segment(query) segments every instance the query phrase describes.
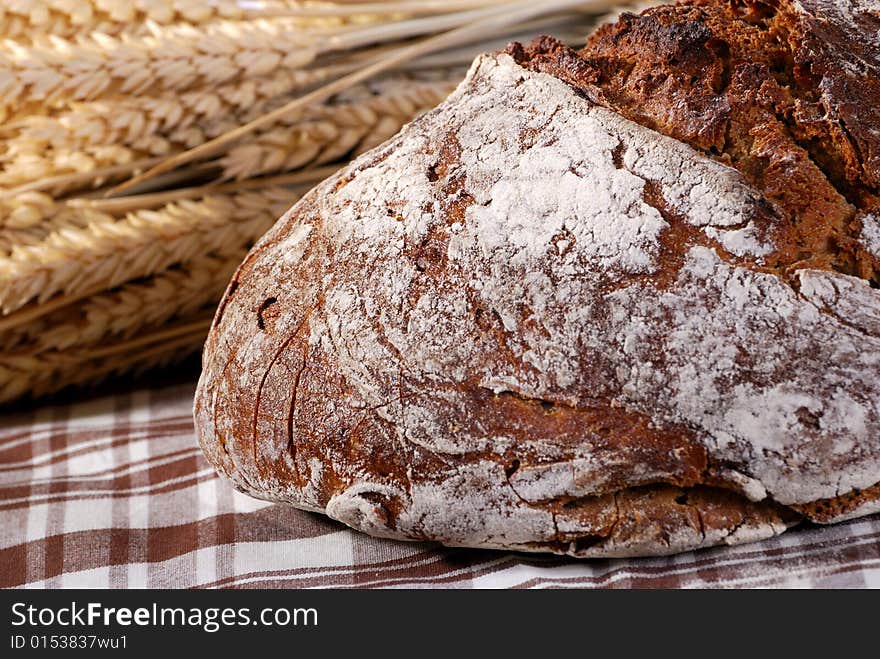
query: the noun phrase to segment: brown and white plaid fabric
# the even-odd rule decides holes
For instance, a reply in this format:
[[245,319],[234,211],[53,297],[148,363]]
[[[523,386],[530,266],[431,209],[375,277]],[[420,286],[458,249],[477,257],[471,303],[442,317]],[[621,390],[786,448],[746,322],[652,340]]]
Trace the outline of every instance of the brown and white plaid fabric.
[[505,587],[518,588],[579,587],[880,587],[880,515],[832,527],[799,529],[762,544],[707,550],[659,559],[576,561],[556,557],[461,549],[375,539],[350,530],[324,517],[244,497],[215,476],[196,445],[190,414],[193,389],[192,385],[142,391],[0,417],[0,586],[47,588],[70,587],[152,588],[181,587],[263,588],[270,587]]

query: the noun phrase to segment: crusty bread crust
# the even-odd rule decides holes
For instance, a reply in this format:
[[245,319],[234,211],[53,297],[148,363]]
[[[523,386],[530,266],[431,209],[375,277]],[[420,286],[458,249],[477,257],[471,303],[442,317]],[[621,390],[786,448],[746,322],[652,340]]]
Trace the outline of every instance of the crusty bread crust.
[[[863,239],[853,226],[876,190],[870,165],[828,203],[849,206],[849,216],[813,244],[800,236],[793,206],[769,193],[754,169],[681,133],[670,137],[626,118],[630,105],[611,103],[596,62],[548,42],[480,58],[447,102],[312,191],[273,228],[241,265],[219,309],[206,346],[195,412],[200,443],[211,462],[246,493],[315,510],[375,535],[462,545],[563,553],[581,557],[660,554],[771,537],[805,518],[826,523],[880,509],[880,294],[865,278],[858,246],[843,256],[837,238]],[[810,254],[796,259],[791,243]]]
[[624,14],[618,22],[601,28],[579,54],[547,37],[526,48],[514,46],[509,50],[523,66],[565,79],[593,101],[647,127],[680,140],[738,169],[774,206],[781,217],[773,254],[765,262],[782,275],[793,266],[833,269],[880,282],[880,118],[880,5],[869,0],[846,2],[807,0],[800,2],[692,0],[679,5],[655,7],[638,15]]

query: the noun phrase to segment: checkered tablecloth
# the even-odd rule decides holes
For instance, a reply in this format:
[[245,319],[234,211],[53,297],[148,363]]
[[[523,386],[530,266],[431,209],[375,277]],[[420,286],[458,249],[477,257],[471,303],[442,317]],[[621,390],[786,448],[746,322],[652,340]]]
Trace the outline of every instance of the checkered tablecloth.
[[579,561],[547,556],[445,548],[436,545],[375,539],[350,530],[322,516],[251,499],[217,478],[201,455],[194,436],[190,412],[194,386],[190,384],[156,388],[0,416],[0,585],[7,587],[240,587],[717,587],[792,586],[803,587],[880,587],[880,517],[876,516],[828,528],[803,528],[762,544],[699,551],[662,559]]

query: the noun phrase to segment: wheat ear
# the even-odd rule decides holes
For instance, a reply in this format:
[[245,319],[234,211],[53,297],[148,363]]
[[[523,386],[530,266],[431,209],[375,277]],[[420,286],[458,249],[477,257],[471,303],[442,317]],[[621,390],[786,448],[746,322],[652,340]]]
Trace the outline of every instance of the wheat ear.
[[129,338],[146,326],[162,326],[176,317],[186,317],[201,309],[216,304],[236,268],[247,253],[248,244],[224,248],[222,252],[198,257],[140,281],[132,282],[113,290],[93,295],[35,319],[0,335],[1,349],[38,353],[106,342],[114,337]]
[[277,69],[303,68],[317,57],[316,35],[308,34],[287,19],[249,21],[223,21],[198,27],[190,25],[151,26],[152,34],[142,37],[124,35],[116,37],[96,32],[75,42],[52,36],[44,37],[27,44],[7,40],[0,48],[0,84],[4,105],[13,108],[29,100],[38,101],[51,105],[62,99],[85,100],[116,92],[141,94],[150,89],[183,90],[201,85],[210,86],[226,83],[240,76],[252,77],[268,74]]
[[133,172],[141,171],[161,161],[162,157],[154,157],[119,165],[113,165],[85,172],[69,172],[31,180],[15,187],[6,189],[0,188],[0,203],[15,199],[25,193],[35,191],[43,191],[57,197],[74,190],[81,190],[85,188],[97,189],[109,181],[115,181],[124,176],[130,176]]
[[14,197],[0,200],[0,254],[8,255],[14,246],[33,244],[43,240],[53,229],[63,225],[63,205],[56,202],[52,196],[41,192],[32,191],[22,193]]
[[[37,245],[45,240],[51,234],[67,227],[82,227],[96,215],[81,210],[97,211],[102,218],[106,214],[117,216],[137,210],[151,209],[179,201],[217,195],[224,195],[269,187],[288,186],[306,187],[328,177],[338,170],[338,164],[325,167],[316,167],[276,176],[255,178],[224,184],[212,183],[195,187],[176,188],[159,192],[107,199],[99,198],[74,198],[58,201],[49,195],[38,192],[24,192],[17,196],[0,199],[0,256],[9,256],[14,248]],[[8,316],[0,319],[0,333],[11,320]]]
[[[177,265],[142,281],[131,282],[111,291],[97,290],[57,296],[41,304],[29,304],[0,319],[0,350],[23,344],[38,350],[60,349],[76,343],[89,343],[93,338],[106,332],[128,334],[146,324],[157,324],[176,315],[184,315],[200,306],[217,300],[233,271],[242,260],[253,241],[249,239],[240,244],[225,244],[212,253]],[[265,179],[250,180],[240,183],[175,190],[155,194],[115,199],[78,199],[68,202],[74,208],[91,208],[113,213],[130,210],[129,206],[143,209],[197,196],[238,193],[250,188],[264,188],[282,184],[307,185],[331,175],[338,168],[330,167]]]
[[29,395],[34,397],[56,392],[69,386],[86,384],[93,385],[109,375],[141,371],[180,360],[198,351],[203,344],[212,317],[207,313],[194,318],[180,320],[178,326],[187,330],[172,339],[167,338],[176,331],[174,326],[157,331],[152,339],[148,334],[136,341],[125,340],[106,346],[103,356],[95,356],[95,350],[88,348],[58,352],[54,351],[33,355],[0,354],[0,403],[4,403]]
[[8,0],[0,11],[0,34],[4,37],[30,38],[35,33],[53,34],[64,37],[73,37],[95,31],[113,34],[136,31],[148,20],[164,24],[175,22],[200,23],[221,18],[240,18],[243,12],[241,5],[234,0],[216,0],[212,2],[185,0],[151,0],[145,3],[132,0]]
[[403,85],[384,94],[374,96],[362,101],[309,108],[293,126],[283,126],[258,134],[250,141],[234,148],[219,161],[225,179],[245,179],[273,172],[293,170],[308,166],[320,165],[335,161],[348,154],[364,151],[388,139],[406,123],[440,103],[457,86],[455,81]]
[[185,145],[195,142],[186,135],[193,128],[225,117],[252,118],[265,111],[268,103],[314,84],[324,82],[350,70],[352,63],[338,63],[312,69],[276,71],[272,76],[256,77],[208,88],[199,88],[181,93],[161,93],[155,96],[119,96],[88,102],[71,103],[69,107],[51,115],[31,114],[6,124],[7,134],[5,160],[10,160],[18,154],[42,153],[47,147],[68,152],[80,151],[85,145],[123,145],[157,153],[168,149],[155,146],[151,139],[164,136]]
[[[35,117],[28,123],[32,130],[8,140],[5,158],[9,160],[0,173],[0,186],[17,186],[30,180],[46,178],[67,171],[88,172],[139,161],[156,155],[178,151],[204,142],[288,100],[290,95],[267,99],[251,104],[244,97],[239,107],[227,107],[225,112],[218,109],[224,106],[211,103],[212,110],[204,114],[201,121],[190,114],[182,121],[180,105],[168,105],[158,109],[148,122],[141,112],[125,112],[129,103],[123,102],[116,109],[110,101],[87,103],[88,111],[81,114],[79,108],[63,118]],[[401,83],[398,87],[410,89],[399,102],[393,99],[375,111],[384,116],[398,104],[395,115],[406,116],[405,105],[412,105],[406,98],[412,98],[418,103],[409,113],[411,119],[416,106],[423,110],[437,103],[451,91],[452,82],[424,83],[414,82],[400,73]],[[345,124],[346,117],[342,116],[342,124],[333,129],[327,123],[319,140],[340,140],[353,133],[354,123]],[[322,122],[334,122],[319,105],[316,112],[308,109],[301,114],[301,119]],[[397,130],[403,123],[386,118],[384,124],[388,129],[397,126],[392,132],[384,131],[384,139]],[[299,137],[291,133],[286,143],[293,145]],[[390,86],[385,93],[392,96],[400,92]],[[250,162],[257,151],[252,149]],[[313,126],[312,132],[323,130]]]
[[114,36],[123,34],[138,35],[146,33],[144,25],[148,22],[164,25],[179,23],[197,25],[224,19],[235,20],[274,17],[298,17],[298,23],[304,27],[333,26],[352,23],[361,24],[377,20],[379,16],[395,13],[443,13],[454,10],[455,5],[469,4],[460,0],[451,0],[452,7],[439,6],[447,3],[428,2],[423,8],[420,2],[394,3],[381,3],[376,6],[355,9],[328,3],[312,3],[307,6],[294,0],[263,0],[247,3],[236,0],[76,0],[5,0],[5,6],[0,7],[0,37],[27,40],[37,33],[54,35],[70,39],[98,32]]
[[110,215],[84,209],[84,228],[67,228],[54,232],[38,244],[14,248],[8,257],[0,259],[0,306],[6,314],[34,300],[41,302],[58,293],[70,294],[99,287],[111,288],[130,280],[151,275],[173,265],[213,251],[223,246],[257,239],[298,196],[295,192],[280,188],[211,197],[196,201],[180,201],[155,210],[136,211],[119,220]]

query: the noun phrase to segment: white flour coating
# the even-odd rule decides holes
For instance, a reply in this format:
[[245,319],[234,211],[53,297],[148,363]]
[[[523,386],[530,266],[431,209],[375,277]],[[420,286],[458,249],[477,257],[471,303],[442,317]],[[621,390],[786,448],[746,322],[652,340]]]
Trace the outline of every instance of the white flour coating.
[[719,476],[728,482],[737,486],[740,491],[751,501],[756,502],[764,500],[767,496],[766,490],[761,482],[753,478],[750,478],[741,473],[731,469],[724,469],[719,471]]
[[[741,254],[764,255],[773,248],[758,243],[751,220],[759,200],[737,172],[703,156],[683,143],[650,131],[610,111],[585,102],[554,77],[526,72],[506,56],[479,61],[480,73],[490,84],[486,94],[458,94],[456,114],[470,116],[456,134],[462,149],[461,168],[471,184],[467,189],[477,203],[468,209],[468,222],[450,243],[450,256],[454,258],[461,242],[470,243],[474,231],[485,256],[513,246],[512,259],[528,261],[546,256],[562,232],[578,243],[578,255],[593,268],[637,273],[654,271],[659,234],[668,226],[659,212],[644,200],[646,181],[658,184],[665,203],[697,226],[710,227],[716,240],[725,241],[731,227],[741,227],[729,243]],[[522,131],[535,131],[539,137],[533,147],[523,150],[519,139]],[[498,111],[480,112],[488,101]],[[614,150],[619,150],[620,165],[614,164]]]
[[[450,239],[449,258],[460,259],[475,241],[486,258],[503,251],[508,252],[512,264],[523,266],[546,256],[554,247],[554,238],[576,242],[580,256],[587,259],[592,267],[634,273],[655,271],[659,233],[668,226],[657,210],[643,201],[645,180],[624,169],[615,168],[611,152],[620,143],[612,120],[584,104],[572,104],[572,98],[552,94],[548,80],[528,77],[517,89],[518,71],[510,67],[499,67],[491,71],[494,85],[490,90],[506,87],[517,91],[499,113],[479,113],[474,110],[488,100],[475,94],[460,98],[460,113],[474,116],[463,124],[457,136],[461,147],[461,171],[467,175],[467,190],[477,202],[468,208],[465,226]],[[522,152],[517,134],[529,129],[539,132],[540,143]],[[529,94],[548,100],[546,104],[532,105]]]
[[[880,315],[880,296],[861,280],[826,272],[800,270],[801,296],[777,277],[727,265],[711,249],[694,247],[676,285],[654,298],[631,286],[612,295],[622,325],[613,329],[625,337],[662,336],[663,367],[655,367],[650,358],[657,353],[656,345],[643,344],[631,352],[631,372],[624,377],[622,401],[642,407],[652,402],[672,420],[683,421],[702,429],[713,456],[740,463],[745,457],[750,472],[777,501],[787,504],[828,498],[877,483],[880,470],[878,431],[880,420],[880,322],[874,321],[874,333],[836,316],[834,308],[861,305],[865,317]],[[747,349],[753,366],[747,371],[740,366],[743,351]],[[837,291],[832,302],[818,293],[826,287]],[[666,330],[657,326],[671,316],[675,323]],[[863,458],[854,464],[853,455]]]
[[[361,496],[365,493],[380,493],[386,496],[405,497],[410,503],[397,519],[397,527],[410,528],[419,527],[444,529],[444,544],[472,546],[476,543],[487,548],[528,548],[528,544],[540,539],[552,540],[556,523],[552,512],[538,507],[521,507],[514,491],[499,488],[491,498],[479,492],[484,483],[504,481],[503,469],[496,462],[483,460],[465,465],[455,472],[447,475],[442,482],[414,482],[408,493],[393,491],[381,484],[369,482],[358,483],[335,495],[327,505],[327,514],[340,521],[379,536],[396,537],[395,533],[389,530],[370,501]],[[511,523],[510,510],[518,508],[516,524]],[[581,527],[582,534],[590,531]]]
[[741,257],[750,255],[762,257],[773,252],[774,248],[772,244],[761,240],[758,236],[754,221],[750,221],[747,225],[739,229],[719,230],[714,227],[705,227],[705,234],[715,240],[728,252]]
[[862,223],[862,228],[860,238],[862,245],[867,252],[876,258],[880,260],[880,217],[876,214],[867,214],[861,217]]
[[289,264],[294,264],[300,261],[304,253],[307,246],[307,239],[313,230],[313,226],[309,224],[299,224],[280,245],[280,251],[285,262]]
[[[420,130],[405,132],[388,158],[361,172],[332,198],[322,200],[322,215],[332,219],[325,229],[333,240],[384,262],[399,257],[406,245],[421,242],[442,213],[442,200],[424,178],[437,156],[428,154],[429,131],[453,131],[462,150],[455,173],[465,177],[464,192],[473,198],[464,223],[449,227],[448,258],[484,264],[468,283],[499,316],[507,332],[519,332],[515,310],[493,302],[501,297],[527,304],[538,318],[572,294],[566,288],[588,288],[596,272],[647,273],[655,271],[660,233],[668,226],[658,210],[642,199],[647,180],[656,183],[668,207],[729,245],[737,253],[764,254],[768,249],[755,238],[752,221],[759,200],[736,171],[708,159],[682,143],[650,131],[579,98],[567,85],[548,75],[529,73],[505,55],[480,57],[463,84],[438,111],[423,120]],[[406,350],[422,373],[442,373],[457,380],[465,379],[474,345],[446,342],[469,305],[462,288],[437,297],[423,296],[409,313],[406,326],[383,323],[380,330],[400,351],[412,335],[428,337]],[[484,375],[484,385],[498,392],[512,387],[533,395],[549,386],[568,387],[576,378],[577,346],[567,342],[532,341],[532,334],[553,333],[561,322],[569,334],[589,319],[589,300],[585,307],[563,310],[564,318],[546,319],[541,325],[522,329],[531,348],[522,357],[532,368],[530,382],[517,375],[493,371]],[[347,371],[368,400],[381,403],[381,392],[364,385],[365,362],[393,361],[394,355],[381,349],[373,328],[353,327],[358,296],[337,286],[327,293],[332,344],[342,351]],[[418,273],[401,262],[375,270],[384,283],[383,303],[396,308]],[[556,285],[539,269],[529,265],[542,261],[566,279]],[[521,148],[521,133],[533,130],[540,138],[530,149]],[[622,167],[615,165],[613,151],[621,151]],[[385,202],[392,206],[397,220],[385,214]],[[389,417],[399,411],[386,407]],[[354,338],[340,343],[342,335]]]
[[[437,392],[444,404],[387,402],[402,372],[426,381],[474,382],[493,391],[576,404],[607,396],[663,422],[685,423],[698,431],[714,457],[740,465],[752,497],[764,490],[782,503],[813,501],[874,484],[880,473],[878,438],[880,342],[856,331],[773,276],[727,265],[709,248],[693,248],[676,285],[661,293],[634,283],[604,296],[602,285],[629,275],[654,271],[666,221],[642,196],[646,179],[655,182],[668,206],[724,244],[726,227],[730,242],[741,246],[754,239],[754,255],[765,253],[752,231],[756,199],[738,173],[578,97],[568,86],[551,76],[528,72],[503,55],[481,57],[451,100],[400,137],[382,161],[362,169],[335,195],[322,198],[322,214],[339,260],[359,257],[379,264],[365,281],[336,282],[326,291],[327,327],[315,320],[312,337],[336,352],[346,378],[382,417],[396,424],[405,440],[440,452],[461,454],[504,444],[506,440],[466,430],[451,434],[439,412],[462,404],[455,393]],[[447,131],[457,135],[461,161],[445,178],[463,177],[460,195],[471,196],[464,223],[442,226],[441,199],[426,177],[437,156],[427,152]],[[434,230],[448,234],[447,257],[459,273],[459,285],[425,289],[401,315],[408,290],[424,276],[401,253]],[[574,478],[576,461],[553,477],[517,485],[525,499],[589,493],[591,478]],[[486,336],[472,330],[475,303],[496,314],[516,361],[493,358]],[[866,309],[880,304],[877,293],[841,275],[801,273],[839,286],[845,298]],[[521,135],[533,128],[538,136],[531,148],[522,147]],[[602,466],[597,464],[592,484],[599,489]],[[613,150],[623,153],[622,167],[615,166]],[[584,446],[584,469],[594,459]]]
[[834,316],[847,325],[869,336],[880,339],[880,306],[876,302],[878,295],[865,280],[849,277],[832,276],[827,273],[807,270],[798,272],[801,294],[826,313]]

